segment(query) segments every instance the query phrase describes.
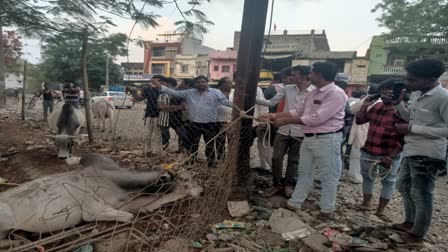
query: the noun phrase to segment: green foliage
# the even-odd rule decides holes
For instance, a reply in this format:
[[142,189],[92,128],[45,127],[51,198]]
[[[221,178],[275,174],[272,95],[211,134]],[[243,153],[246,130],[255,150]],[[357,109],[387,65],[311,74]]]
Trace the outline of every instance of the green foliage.
[[[61,82],[67,79],[80,82],[81,78],[81,64],[80,66],[81,46],[82,42],[80,36],[74,36],[69,32],[60,34],[47,40],[42,49],[42,70],[46,79],[52,82]],[[125,56],[127,53],[126,47],[127,35],[119,33],[100,38],[92,34],[89,40],[88,46],[87,65],[89,80],[89,87],[95,89],[99,89],[100,85],[104,85],[106,77],[106,59],[109,58],[109,76],[111,83],[120,83],[123,77],[121,67],[112,61],[118,56]]]
[[422,36],[430,35],[448,37],[448,0],[383,0],[371,11],[375,12],[380,10],[382,13],[378,20],[381,25],[389,29],[391,35]]

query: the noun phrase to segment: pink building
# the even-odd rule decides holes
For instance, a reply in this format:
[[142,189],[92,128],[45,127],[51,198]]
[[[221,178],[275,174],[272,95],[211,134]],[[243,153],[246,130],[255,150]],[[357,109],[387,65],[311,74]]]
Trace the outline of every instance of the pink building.
[[236,70],[237,58],[237,51],[216,51],[214,52],[210,52],[208,58],[210,62],[209,68],[210,78],[212,80],[218,80],[224,77],[228,77],[233,79],[233,74]]

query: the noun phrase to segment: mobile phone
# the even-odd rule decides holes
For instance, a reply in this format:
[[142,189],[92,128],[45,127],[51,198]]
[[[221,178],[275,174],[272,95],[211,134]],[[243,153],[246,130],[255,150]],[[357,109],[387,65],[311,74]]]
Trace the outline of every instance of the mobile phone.
[[400,96],[402,91],[405,87],[405,83],[402,81],[397,81],[395,87],[393,91],[394,94],[392,100],[396,100],[399,99]]

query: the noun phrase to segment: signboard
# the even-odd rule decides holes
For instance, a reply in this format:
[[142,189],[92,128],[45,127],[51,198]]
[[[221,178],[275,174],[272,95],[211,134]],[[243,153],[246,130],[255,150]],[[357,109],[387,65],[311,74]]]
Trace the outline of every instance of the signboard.
[[133,80],[149,80],[151,79],[153,75],[151,74],[136,75],[126,74],[124,77],[124,81]]
[[122,86],[109,86],[109,91],[113,91],[124,92],[124,87]]

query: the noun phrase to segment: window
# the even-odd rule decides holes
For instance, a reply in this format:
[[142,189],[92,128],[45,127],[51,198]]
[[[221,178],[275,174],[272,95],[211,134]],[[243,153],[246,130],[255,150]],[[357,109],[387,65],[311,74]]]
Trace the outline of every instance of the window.
[[393,65],[396,66],[404,66],[404,60],[402,59],[396,59],[393,61]]
[[366,65],[357,65],[358,68],[366,68]]
[[165,56],[165,48],[153,48],[152,51],[152,56],[157,57],[161,57]]
[[184,73],[188,73],[188,65],[184,64],[182,64],[181,67],[181,72]]
[[214,70],[215,72],[219,71],[219,66],[214,66]]
[[227,73],[230,72],[230,66],[226,65],[222,66],[222,71],[223,73]]
[[167,57],[174,58],[177,54],[177,49],[172,50],[171,48],[170,50],[166,50],[165,52],[165,56]]
[[151,73],[153,74],[157,74],[164,75],[165,73],[165,64],[152,64],[152,69]]

